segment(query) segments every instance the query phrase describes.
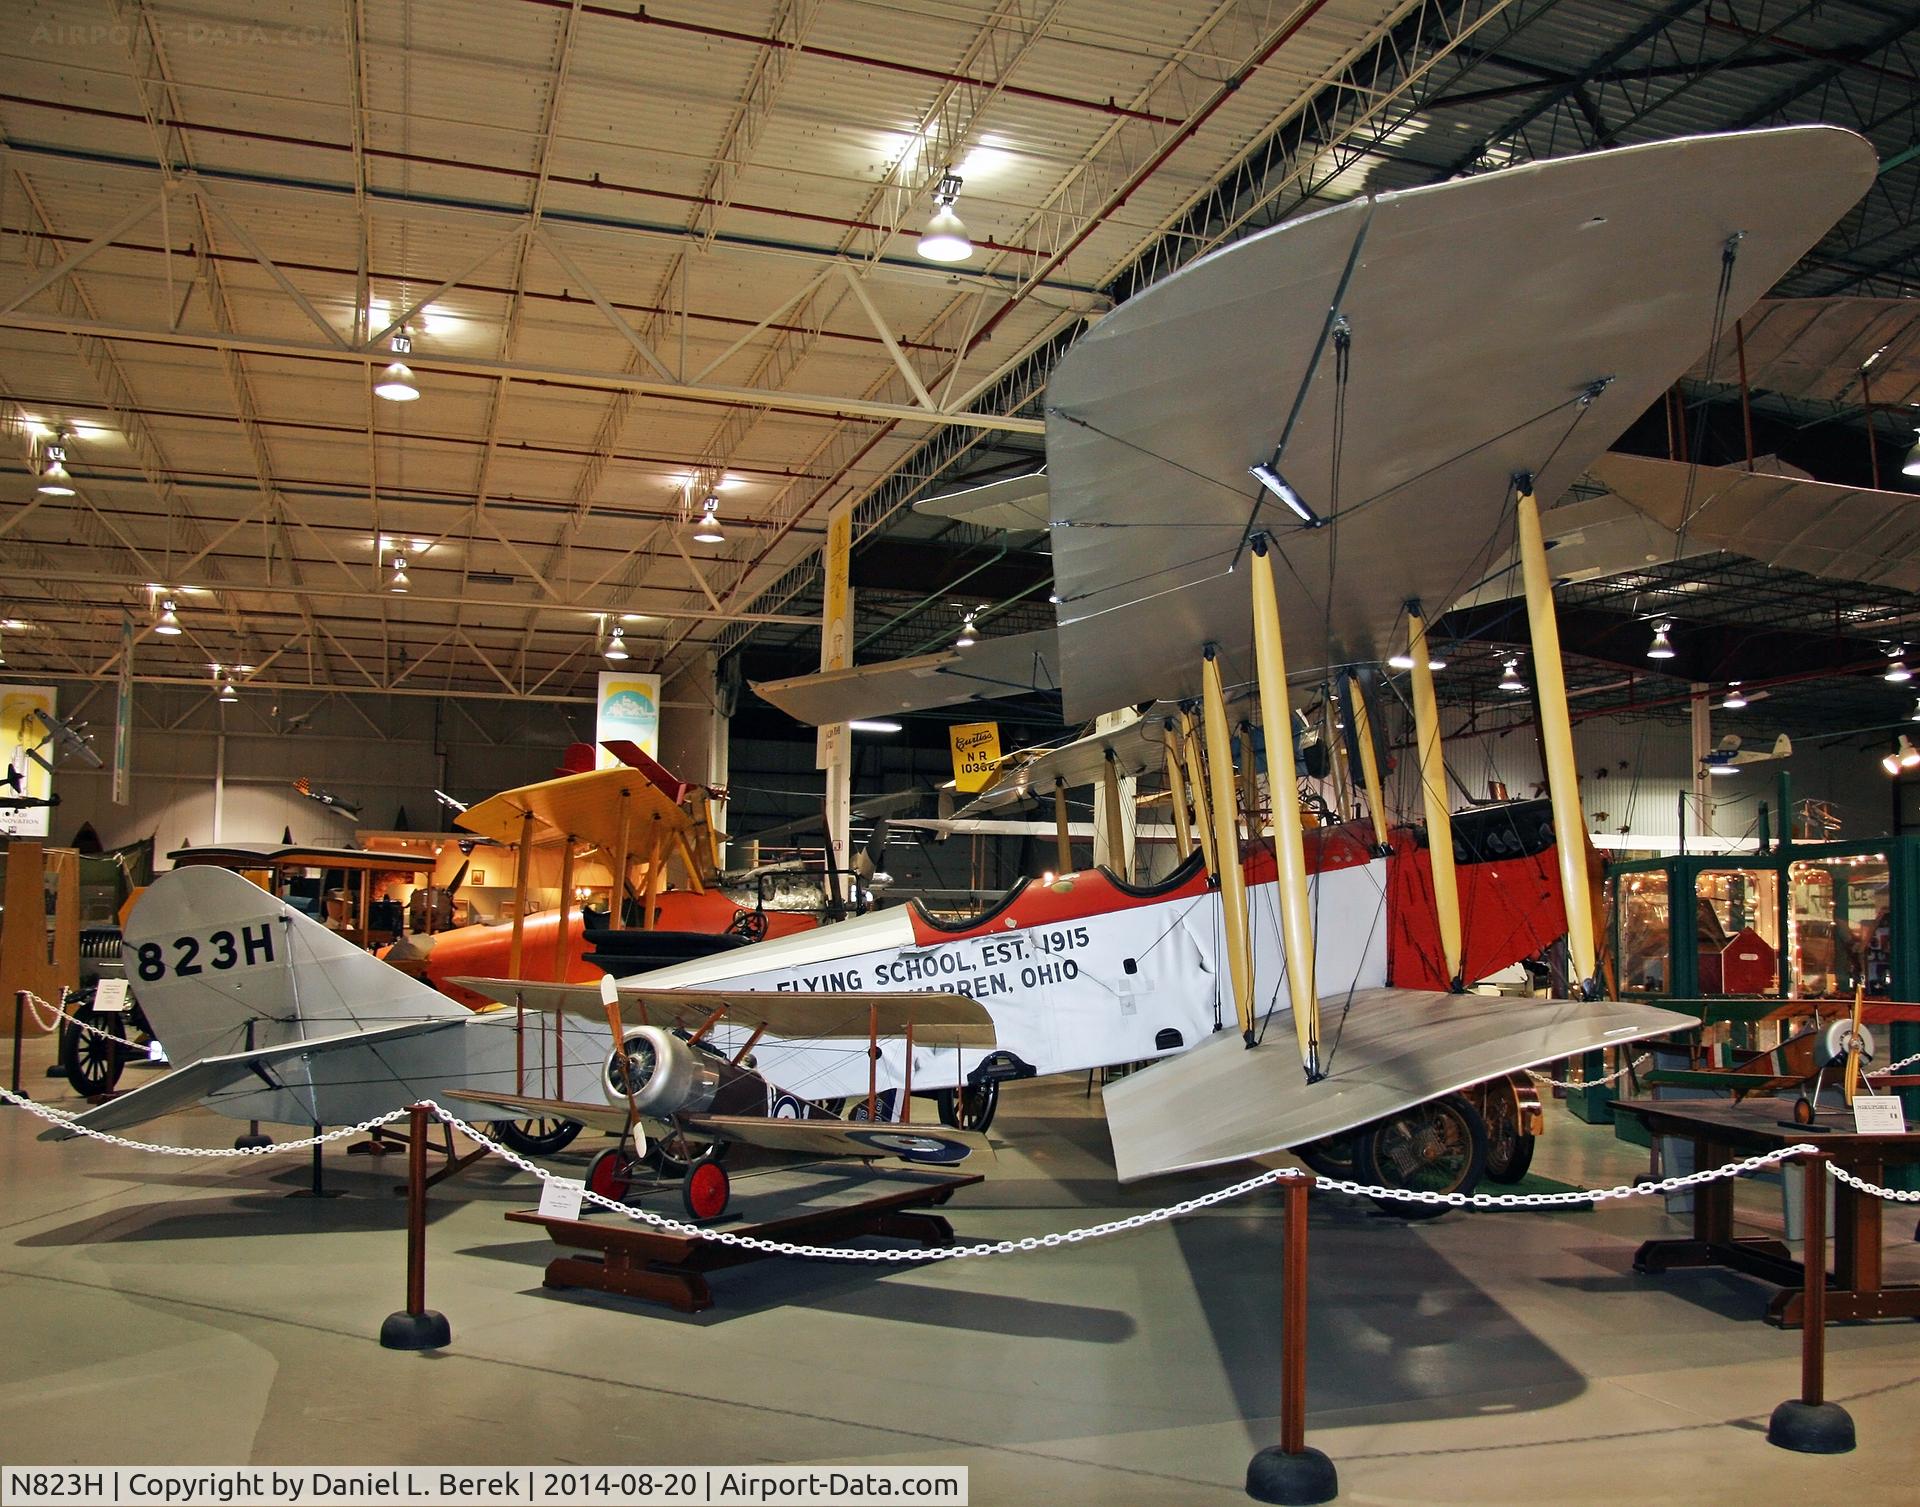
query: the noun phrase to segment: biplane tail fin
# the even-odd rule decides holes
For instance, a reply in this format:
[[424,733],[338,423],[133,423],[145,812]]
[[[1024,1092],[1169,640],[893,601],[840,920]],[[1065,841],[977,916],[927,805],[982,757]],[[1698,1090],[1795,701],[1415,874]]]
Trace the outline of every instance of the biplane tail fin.
[[122,946],[126,976],[153,1030],[177,1064],[357,1031],[467,1015],[466,1008],[397,970],[238,874],[212,866],[193,866],[164,873],[144,892],[130,914]]

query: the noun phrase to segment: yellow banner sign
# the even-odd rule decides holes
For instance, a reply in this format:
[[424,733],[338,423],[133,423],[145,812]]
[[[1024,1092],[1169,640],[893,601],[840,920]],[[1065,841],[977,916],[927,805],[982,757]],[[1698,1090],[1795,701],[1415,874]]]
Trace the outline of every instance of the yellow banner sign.
[[983,789],[1000,761],[1001,755],[997,722],[956,725],[949,730],[956,789],[963,793],[974,793]]

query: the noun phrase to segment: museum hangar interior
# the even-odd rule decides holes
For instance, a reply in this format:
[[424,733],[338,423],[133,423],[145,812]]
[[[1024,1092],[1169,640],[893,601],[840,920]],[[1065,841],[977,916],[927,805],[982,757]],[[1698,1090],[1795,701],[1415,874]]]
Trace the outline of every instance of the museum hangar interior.
[[[0,27],[0,675],[9,1087],[57,1113],[0,1109],[8,1463],[807,1463],[966,1466],[974,1502],[1318,1500],[1247,1473],[1300,1419],[1349,1500],[1901,1499],[1913,1480],[1914,1210],[1845,1184],[1805,1197],[1793,1122],[1844,1141],[1858,1096],[1920,1112],[1920,883],[1920,244],[1920,12],[1895,0],[665,0],[20,0]],[[291,960],[292,1004],[183,1051],[181,938],[223,936],[224,870],[254,875],[246,906],[378,996],[393,963],[433,1006],[344,1007],[353,1032],[497,1038],[512,1066],[454,1114],[514,1130],[548,1170],[682,1219],[754,1219],[802,1152],[897,1180],[855,1136],[986,1171],[848,1237],[870,1256],[923,1238],[984,1247],[1157,1215],[1099,1238],[966,1260],[763,1259],[661,1292],[555,1279],[561,1231],[522,1219],[543,1186],[521,1166],[434,1131],[425,1284],[451,1335],[422,1355],[376,1343],[409,1275],[404,1122],[305,1149],[216,1159],[250,1118],[282,1142],[379,1116],[323,1105]],[[1858,1446],[1768,1448],[1813,1332]],[[612,1035],[643,1019],[661,1056],[707,1074],[694,1119],[646,1117]],[[1831,1164],[1903,1192],[1920,1149],[1864,1130]],[[1395,1202],[1402,1193],[1565,1194],[1646,1180],[1638,1196],[1497,1209]],[[1300,1163],[1384,1196],[1264,1186],[1215,1205],[1182,1202]],[[1832,1229],[1831,1329],[1805,1324],[1804,1254]],[[1657,1186],[1771,1146],[1780,1154],[1738,1185]],[[801,1082],[761,1036],[838,1042]],[[1313,1093],[1351,1067],[1373,1109],[1329,1116]],[[1303,1317],[1285,1321],[1291,1238],[1312,1241]],[[1770,1140],[1697,1129],[1685,1105],[1764,1121]],[[184,1156],[56,1135],[69,1115]],[[727,980],[817,999],[756,1016]],[[392,1067],[396,1110],[445,1077]],[[600,1002],[594,980],[680,970]]]

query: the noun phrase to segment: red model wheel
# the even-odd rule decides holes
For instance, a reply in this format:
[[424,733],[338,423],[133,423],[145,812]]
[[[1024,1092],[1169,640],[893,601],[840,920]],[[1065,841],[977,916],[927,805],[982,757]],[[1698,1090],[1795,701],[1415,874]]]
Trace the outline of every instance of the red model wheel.
[[695,1222],[706,1222],[720,1217],[726,1210],[730,1196],[730,1177],[719,1161],[711,1156],[703,1156],[694,1161],[689,1167],[682,1186],[683,1202],[688,1213]]
[[602,1197],[617,1201],[624,1201],[629,1191],[633,1173],[633,1162],[622,1149],[609,1148],[597,1154],[589,1164],[584,1181],[588,1190]]

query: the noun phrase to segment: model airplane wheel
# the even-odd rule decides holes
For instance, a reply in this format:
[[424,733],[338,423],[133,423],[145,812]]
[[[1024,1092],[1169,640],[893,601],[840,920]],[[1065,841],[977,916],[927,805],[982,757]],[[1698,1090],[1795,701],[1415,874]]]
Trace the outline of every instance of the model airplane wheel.
[[88,1004],[79,1008],[65,1027],[60,1060],[69,1081],[75,1090],[85,1098],[110,1093],[119,1079],[125,1060],[124,1025],[117,1014],[97,1012]]
[[492,1129],[500,1141],[511,1149],[525,1156],[545,1156],[554,1154],[571,1144],[583,1128],[580,1122],[556,1117],[540,1117],[520,1120],[500,1120],[492,1123]]
[[1803,1095],[1794,1102],[1792,1113],[1795,1124],[1810,1125],[1815,1122],[1816,1114],[1815,1106],[1810,1099]]
[[1487,1140],[1486,1176],[1496,1182],[1509,1185],[1520,1182],[1528,1172],[1536,1147],[1537,1137],[1522,1130],[1517,1107],[1510,1096],[1504,1093],[1493,1093],[1488,1096],[1485,1116]]
[[942,1125],[984,1134],[995,1118],[1000,1084],[996,1079],[977,1084],[970,1084],[963,1091],[951,1089],[941,1091],[937,1096],[938,1112]]
[[605,1198],[621,1202],[627,1201],[636,1170],[636,1164],[623,1148],[608,1148],[597,1154],[588,1165],[584,1181],[588,1190]]
[[720,1161],[726,1156],[730,1143],[711,1141],[688,1135],[676,1127],[670,1127],[658,1137],[650,1137],[644,1155],[646,1161],[662,1178],[675,1179],[684,1177],[692,1166],[703,1160]]
[[690,1217],[698,1224],[719,1218],[726,1210],[730,1197],[730,1177],[716,1155],[698,1157],[688,1168],[682,1187],[683,1204]]
[[[1438,1193],[1472,1193],[1486,1170],[1488,1130],[1479,1112],[1459,1095],[1446,1095],[1361,1129],[1355,1139],[1357,1180],[1389,1188]],[[1433,1218],[1446,1211],[1447,1206],[1376,1198],[1382,1209],[1405,1219]]]
[[1356,1178],[1355,1136],[1346,1135],[1324,1138],[1293,1149],[1295,1153],[1312,1171],[1325,1176],[1346,1179]]

